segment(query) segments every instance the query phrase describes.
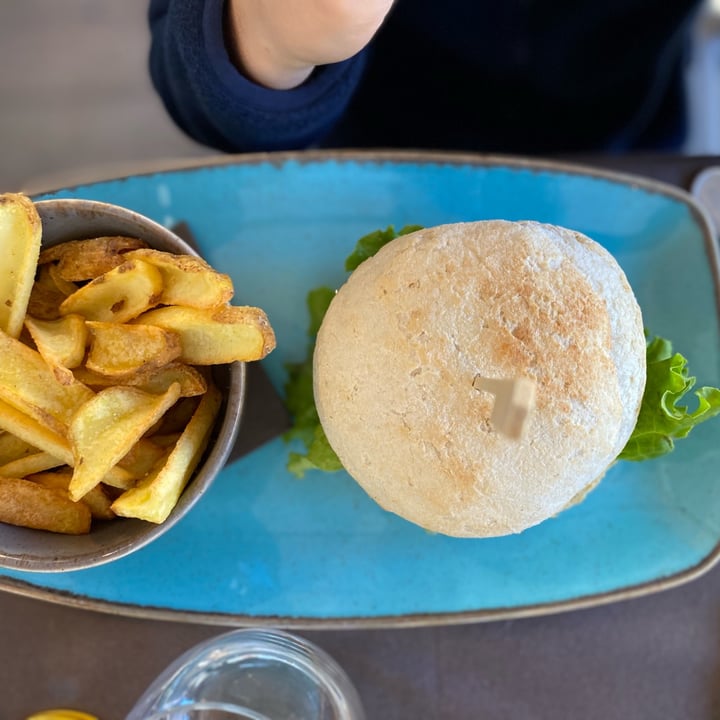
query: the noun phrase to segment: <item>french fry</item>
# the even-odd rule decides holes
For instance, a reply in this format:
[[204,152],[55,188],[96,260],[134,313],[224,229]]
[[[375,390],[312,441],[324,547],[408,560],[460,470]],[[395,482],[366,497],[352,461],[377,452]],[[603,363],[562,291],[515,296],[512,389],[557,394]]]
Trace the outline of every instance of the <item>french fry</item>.
[[38,319],[47,320],[53,320],[60,317],[59,307],[69,294],[61,290],[58,286],[50,271],[50,266],[41,266],[38,270],[36,278],[31,291],[27,309],[28,315]]
[[177,362],[172,362],[161,368],[138,374],[132,377],[130,383],[135,386],[148,392],[161,393],[165,392],[172,382],[180,383],[180,397],[195,397],[204,394],[207,389],[207,382],[200,372],[192,366]]
[[[114,519],[116,515],[111,508],[112,500],[105,488],[100,484],[88,492],[80,502],[85,504],[90,510],[93,519],[106,520]],[[26,479],[48,488],[55,488],[64,491],[68,496],[68,489],[72,476],[72,469],[50,472],[41,472],[26,476]]]
[[52,369],[56,377],[61,384],[70,384],[74,382],[74,377],[70,369],[79,366],[84,360],[88,334],[85,321],[82,316],[75,314],[70,314],[56,320],[41,320],[26,316],[25,321],[25,326],[29,332],[40,354]]
[[140,248],[147,247],[147,243],[139,239],[121,236],[107,236],[89,239],[69,241],[44,249],[40,253],[38,261],[39,265],[52,264],[57,268],[58,277],[64,280],[74,282],[91,280],[105,273],[122,264],[126,260],[125,253]]
[[84,503],[76,503],[70,500],[65,492],[59,489],[47,488],[25,479],[0,477],[0,522],[53,532],[78,535],[88,533],[91,526],[91,512]]
[[40,270],[46,269],[56,288],[66,297],[68,297],[79,289],[79,285],[64,278],[59,271],[57,264],[51,263],[46,266],[41,266]]
[[165,305],[178,305],[201,308],[211,308],[226,304],[234,294],[233,285],[229,276],[215,270],[201,258],[189,255],[178,255],[153,249],[140,249],[127,254],[128,259],[140,259],[148,262],[157,267],[163,277],[163,288],[160,302]]
[[73,369],[73,374],[76,380],[90,388],[96,392],[104,388],[117,385],[131,385],[132,376],[127,378],[119,378],[108,376],[102,374],[88,369],[84,364]]
[[107,486],[121,490],[127,490],[135,485],[137,478],[130,472],[119,465],[114,465],[105,475],[102,479],[102,483]]
[[74,379],[68,384],[59,383],[52,369],[37,351],[12,338],[0,331],[0,399],[37,420],[41,424],[61,435],[65,434],[70,420],[78,408],[95,394],[88,388]]
[[64,465],[63,461],[46,452],[41,451],[19,458],[0,466],[0,476],[21,478],[33,473],[37,473]]
[[136,322],[154,325],[176,332],[180,336],[182,348],[181,360],[192,365],[210,365],[263,359],[275,346],[275,336],[265,313],[259,308],[240,306],[225,306],[213,309],[202,309],[178,306],[167,306],[148,311],[139,317]]
[[167,450],[151,440],[147,438],[142,438],[136,442],[125,456],[118,462],[118,466],[126,470],[137,480],[144,478],[158,461],[162,458],[167,455]]
[[98,520],[111,520],[117,517],[111,506],[114,498],[110,496],[108,489],[102,483],[89,490],[83,497],[82,502],[88,506],[91,512],[92,518]]
[[153,438],[157,435],[166,435],[180,433],[187,425],[196,410],[200,400],[196,395],[192,397],[182,398],[171,407],[163,416],[157,425],[150,434]]
[[116,515],[139,518],[154,523],[163,523],[171,512],[203,454],[207,445],[222,399],[220,393],[214,386],[210,386],[201,401],[195,413],[182,433],[166,461],[153,473],[116,499],[111,506]]
[[174,361],[163,367],[147,369],[136,372],[126,376],[115,377],[106,375],[89,369],[83,365],[73,370],[75,378],[80,382],[95,390],[117,385],[125,385],[138,387],[149,392],[160,393],[165,392],[172,382],[179,382],[181,386],[181,396],[188,396],[196,394],[202,394],[206,388],[206,382],[197,369],[178,361]]
[[60,469],[55,471],[41,472],[30,474],[25,479],[42,485],[45,487],[60,489],[67,491],[72,475],[72,469]]
[[126,377],[141,372],[159,369],[179,357],[181,350],[180,338],[176,333],[151,325],[110,323],[106,322],[88,321],[87,326],[91,335],[90,348],[85,365],[87,369],[107,376]]
[[[22,453],[13,456],[7,455],[0,455],[3,459],[2,464],[18,458],[23,454],[28,455],[42,450],[52,456],[61,459],[65,465],[72,466],[74,462],[73,454],[67,439],[54,433],[30,417],[1,401],[0,402],[0,426],[9,431],[0,436],[0,450],[14,442],[23,444],[28,449]],[[103,478],[103,483],[122,489],[127,489],[133,485],[136,479],[127,470],[115,465]]]
[[152,265],[141,260],[131,260],[125,262],[86,284],[64,300],[60,306],[60,315],[77,313],[89,320],[123,323],[129,321],[158,303],[162,290],[162,279],[159,271]]
[[[18,440],[37,450],[41,450],[53,456],[63,460],[64,464],[72,464],[73,457],[69,442],[64,436],[53,431],[30,416],[0,400],[0,428],[4,429]],[[8,457],[6,461],[17,458]]]
[[[10,432],[0,432],[0,465],[7,463],[38,451],[37,448]],[[2,408],[0,408],[0,413],[2,413]]]
[[0,195],[0,252],[2,256],[2,272],[0,272],[0,330],[14,338],[19,338],[33,285],[41,241],[41,222],[35,206],[29,198],[20,194],[9,193]]
[[207,382],[200,372],[192,366],[179,362],[174,361],[161,368],[145,369],[127,376],[117,377],[109,376],[90,370],[84,366],[74,369],[75,378],[89,387],[96,390],[115,385],[127,385],[134,386],[151,393],[161,394],[165,392],[174,381],[181,385],[181,397],[190,397],[202,395],[207,390]]
[[78,500],[99,483],[112,467],[118,463],[144,434],[179,398],[179,385],[173,384],[165,394],[159,396],[146,393],[136,388],[122,386],[112,387],[102,390],[77,411],[70,425],[69,436],[75,459],[73,476],[69,488],[71,500]]
[[177,432],[174,433],[171,432],[167,433],[160,433],[152,435],[151,438],[153,443],[162,448],[168,448],[174,446],[179,438],[181,433]]

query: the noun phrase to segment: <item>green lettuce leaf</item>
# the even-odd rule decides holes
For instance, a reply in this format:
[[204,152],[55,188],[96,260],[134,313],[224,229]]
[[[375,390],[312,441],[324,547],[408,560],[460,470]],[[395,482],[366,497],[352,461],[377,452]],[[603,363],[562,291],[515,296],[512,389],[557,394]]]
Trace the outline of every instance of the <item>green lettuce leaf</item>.
[[305,454],[294,452],[289,453],[287,469],[297,477],[303,477],[306,471],[314,469],[329,472],[341,470],[343,466],[338,457],[330,445],[319,422],[315,426],[312,440],[307,444]]
[[345,265],[345,270],[352,273],[362,262],[376,254],[379,249],[397,237],[411,233],[422,228],[422,226],[416,225],[405,225],[400,231],[396,232],[393,226],[388,226],[385,230],[379,229],[374,231],[364,236],[358,240],[355,248],[351,254],[346,258]]
[[285,434],[285,440],[300,439],[308,450],[314,442],[316,431],[320,424],[314,401],[313,390],[312,359],[315,337],[327,309],[335,293],[334,289],[327,287],[319,287],[309,293],[307,299],[309,322],[308,333],[310,340],[306,356],[301,362],[286,364],[288,376],[285,386],[285,405],[292,418],[292,426]]
[[664,338],[656,337],[647,343],[647,380],[637,424],[628,442],[617,459],[639,461],[655,458],[673,451],[676,439],[685,438],[694,427],[720,413],[720,390],[712,387],[701,387],[693,392],[697,400],[695,409],[691,411],[684,402],[685,397],[695,385],[696,378],[689,375],[686,358],[679,353],[673,351],[672,344]]

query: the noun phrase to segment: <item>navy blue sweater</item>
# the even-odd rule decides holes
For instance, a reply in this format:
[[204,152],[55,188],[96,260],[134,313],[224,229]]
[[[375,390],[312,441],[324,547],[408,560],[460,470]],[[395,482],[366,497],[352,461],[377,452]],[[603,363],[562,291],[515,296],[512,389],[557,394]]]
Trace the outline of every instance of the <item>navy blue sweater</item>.
[[229,152],[304,148],[309,146],[459,149],[530,154],[587,151],[622,151],[641,148],[672,148],[681,142],[684,131],[682,71],[688,47],[689,25],[700,0],[501,0],[398,0],[370,46],[346,62],[318,68],[300,88],[284,91],[266,89],[244,78],[230,62],[223,38],[223,0],[151,0],[149,19],[152,36],[150,75],[172,118],[187,134],[204,144]]

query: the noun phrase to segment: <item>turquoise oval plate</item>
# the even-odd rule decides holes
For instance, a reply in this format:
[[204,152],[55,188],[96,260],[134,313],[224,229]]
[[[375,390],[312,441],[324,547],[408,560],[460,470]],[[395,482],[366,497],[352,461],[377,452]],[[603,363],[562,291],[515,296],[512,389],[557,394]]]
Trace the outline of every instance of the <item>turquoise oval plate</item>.
[[[279,437],[228,465],[191,513],[156,542],[132,555],[93,569],[54,574],[2,571],[0,589],[110,612],[212,623],[298,627],[340,627],[448,623],[546,613],[641,595],[688,581],[708,569],[720,554],[720,423],[701,425],[667,457],[641,464],[618,463],[583,503],[517,536],[472,541],[432,535],[377,507],[346,474],[310,473],[300,481],[285,471],[289,446]],[[672,339],[700,384],[720,385],[717,258],[708,220],[687,194],[659,183],[578,166],[493,157],[403,153],[305,153],[222,158],[212,163],[87,184],[42,196],[97,199],[128,207],[167,225],[186,221],[207,261],[233,276],[239,300],[266,309],[280,343],[262,366],[276,389],[282,392],[286,362],[301,359],[307,346],[305,296],[311,287],[343,281],[342,262],[360,236],[379,227],[495,218],[540,220],[580,230],[602,243],[617,257],[635,290],[649,331]]]

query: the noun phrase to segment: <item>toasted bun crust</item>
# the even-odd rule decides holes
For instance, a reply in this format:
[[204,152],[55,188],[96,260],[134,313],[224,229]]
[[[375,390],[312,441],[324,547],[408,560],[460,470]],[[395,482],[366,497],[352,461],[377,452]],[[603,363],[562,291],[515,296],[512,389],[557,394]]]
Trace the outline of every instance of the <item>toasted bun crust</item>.
[[[640,310],[622,269],[603,247],[578,232],[534,222],[487,221],[439,226],[397,238],[361,265],[334,297],[318,335],[314,359],[315,400],[323,428],[347,471],[381,506],[429,530],[453,536],[478,537],[517,533],[560,512],[603,475],[625,444],[635,424],[645,383],[645,342]],[[476,375],[493,378],[528,377],[536,382],[536,400],[519,441],[498,433],[489,422],[494,396],[471,386]]]

